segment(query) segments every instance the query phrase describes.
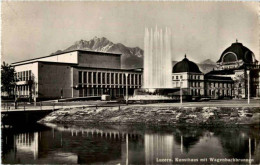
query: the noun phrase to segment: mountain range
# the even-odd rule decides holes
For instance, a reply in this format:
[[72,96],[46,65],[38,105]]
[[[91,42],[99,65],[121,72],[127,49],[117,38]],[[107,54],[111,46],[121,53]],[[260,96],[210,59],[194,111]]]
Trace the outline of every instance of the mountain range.
[[[121,68],[126,69],[138,68],[142,68],[143,66],[143,56],[144,52],[141,48],[137,47],[128,47],[124,45],[121,43],[116,43],[116,44],[108,40],[107,38],[103,37],[102,38],[94,37],[94,38],[88,41],[84,40],[80,40],[75,42],[74,44],[63,50],[59,50],[52,54],[59,53],[65,51],[75,50],[77,49],[95,51],[108,52],[113,53],[117,53],[122,54],[121,59]],[[213,69],[216,65],[216,63],[209,59],[203,61],[197,65],[200,67],[201,71],[205,73]],[[172,63],[173,65],[177,63],[177,61],[173,61]]]

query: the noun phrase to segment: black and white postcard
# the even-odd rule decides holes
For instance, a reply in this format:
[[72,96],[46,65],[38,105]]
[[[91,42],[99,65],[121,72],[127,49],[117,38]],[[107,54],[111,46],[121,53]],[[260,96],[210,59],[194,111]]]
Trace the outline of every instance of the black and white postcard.
[[220,165],[225,164],[246,164],[251,165],[260,163],[260,16],[260,2],[210,1],[38,1],[11,1],[3,0],[1,4],[1,164],[108,164],[125,165],[208,164]]

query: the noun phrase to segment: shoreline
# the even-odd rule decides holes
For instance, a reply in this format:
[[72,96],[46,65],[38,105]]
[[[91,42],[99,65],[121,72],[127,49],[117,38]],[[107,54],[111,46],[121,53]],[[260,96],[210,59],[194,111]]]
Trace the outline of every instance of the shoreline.
[[161,106],[125,106],[123,107],[100,107],[96,108],[94,107],[72,108],[64,108],[53,112],[48,115],[44,118],[39,121],[39,123],[46,123],[75,124],[79,124],[86,123],[84,124],[105,125],[130,125],[134,124],[157,125],[177,126],[214,127],[229,127],[252,126],[260,126],[260,107],[183,107]]

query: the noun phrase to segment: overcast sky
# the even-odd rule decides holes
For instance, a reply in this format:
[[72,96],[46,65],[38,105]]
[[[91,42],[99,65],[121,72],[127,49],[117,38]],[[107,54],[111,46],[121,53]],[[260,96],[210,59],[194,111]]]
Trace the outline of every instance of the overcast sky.
[[156,25],[163,28],[167,27],[171,28],[173,35],[173,60],[181,60],[186,52],[188,58],[196,62],[200,62],[208,58],[217,61],[224,49],[231,45],[237,39],[254,52],[259,61],[259,27],[258,12],[259,2],[30,2],[2,2],[2,60],[9,63],[47,55],[56,51],[65,49],[80,39],[89,40],[96,36],[99,37],[105,37],[115,43],[121,43],[129,47],[139,47],[143,49],[144,43],[144,31],[145,27],[154,28]]

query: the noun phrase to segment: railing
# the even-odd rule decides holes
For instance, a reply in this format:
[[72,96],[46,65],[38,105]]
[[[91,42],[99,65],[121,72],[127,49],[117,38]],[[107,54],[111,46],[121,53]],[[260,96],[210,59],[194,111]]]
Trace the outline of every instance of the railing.
[[32,110],[53,110],[65,108],[80,108],[85,109],[83,108],[91,107],[96,109],[100,107],[118,107],[119,111],[120,109],[120,104],[112,105],[103,104],[103,105],[94,104],[90,104],[86,105],[87,104],[81,104],[66,102],[38,102],[37,101],[36,106],[34,102],[33,103],[25,102],[17,102],[15,107],[15,103],[13,102],[2,102],[1,105],[1,110],[4,111],[21,110],[21,111]]
[[43,102],[38,102],[35,104],[36,103],[22,102],[18,102],[17,101],[16,106],[14,102],[2,102],[1,105],[1,109],[6,111],[7,109],[7,111],[12,110],[24,110],[22,111],[29,110],[38,110],[51,109],[55,110],[53,109],[60,107],[58,108],[63,108],[63,103],[59,104],[55,103],[49,103],[46,105],[43,104]]

